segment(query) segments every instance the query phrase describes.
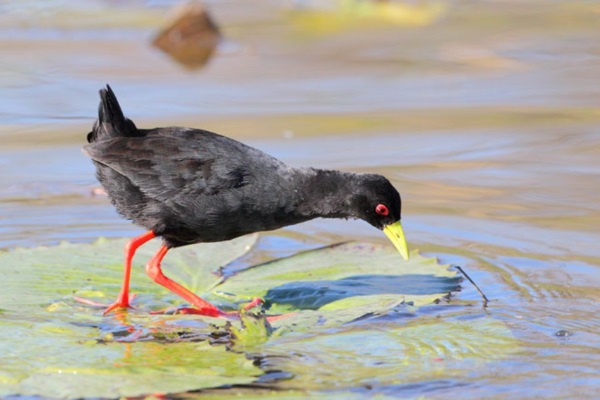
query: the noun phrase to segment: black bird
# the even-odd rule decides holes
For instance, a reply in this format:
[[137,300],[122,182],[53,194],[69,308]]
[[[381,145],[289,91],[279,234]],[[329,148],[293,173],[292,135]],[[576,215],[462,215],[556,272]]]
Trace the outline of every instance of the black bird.
[[252,232],[272,230],[317,218],[359,218],[384,231],[404,258],[408,259],[408,249],[400,222],[401,200],[398,192],[384,176],[373,174],[363,174],[308,168],[294,168],[261,151],[229,138],[205,130],[177,127],[138,129],[133,122],[125,117],[111,88],[107,85],[100,93],[99,115],[83,149],[92,159],[96,167],[97,177],[120,214],[148,230],[145,234],[130,240],[126,246],[125,269],[122,289],[116,301],[105,310],[106,314],[117,308],[130,308],[129,283],[132,258],[137,248],[158,235],[164,243],[146,266],[147,273],[156,282],[182,297],[196,308],[196,313],[211,316],[228,315],[164,275],[160,263],[169,249],[196,243],[225,241]]

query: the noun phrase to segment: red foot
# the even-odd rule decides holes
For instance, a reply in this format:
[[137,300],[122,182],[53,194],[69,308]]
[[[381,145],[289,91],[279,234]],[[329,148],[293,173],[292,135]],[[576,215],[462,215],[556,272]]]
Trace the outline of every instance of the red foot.
[[[199,310],[194,308],[181,308],[176,310],[177,315],[178,314],[206,315],[203,310]],[[270,323],[276,321],[290,317],[297,313],[286,313],[286,314],[266,316],[266,320]],[[225,312],[221,311],[221,315],[219,316],[229,319],[240,320],[240,311],[233,311]],[[244,310],[247,310],[253,307],[252,303],[247,304],[249,305],[243,306]],[[257,304],[263,303],[262,301]],[[247,308],[246,307],[252,305],[252,306]]]
[[153,311],[150,312],[151,315],[176,314],[184,314],[199,315],[213,317],[219,317],[225,315],[225,313],[215,308],[202,308],[202,309],[187,307],[179,308],[174,307],[165,309]]
[[[187,307],[174,310],[176,314],[187,314],[196,315],[213,316],[206,313],[205,309],[200,309],[194,308]],[[240,311],[229,311],[227,312],[219,310],[220,314],[216,316],[223,317],[229,319],[240,319]],[[266,315],[266,319],[269,323],[272,322],[290,317],[297,313],[286,313],[286,314],[267,316]],[[258,306],[265,302],[260,298],[256,298],[241,308],[246,311]]]
[[[171,313],[185,315],[198,315],[214,317],[219,317],[239,319],[239,311],[223,311],[215,307],[212,304],[208,303],[210,307],[195,308],[191,307],[175,308],[171,308],[150,312],[154,315]],[[263,304],[263,300],[259,298],[255,298],[249,303],[242,306],[243,310],[249,310],[259,305]]]
[[[107,307],[103,312],[104,316],[117,309],[124,309],[135,308],[130,305],[128,298],[122,299],[119,297],[116,301]],[[133,293],[130,300],[132,300],[135,296]]]
[[103,313],[104,316],[118,308],[134,308],[130,305],[130,301],[136,296],[134,295],[129,296],[129,288],[131,268],[131,263],[136,250],[143,244],[152,239],[156,236],[153,231],[149,231],[131,240],[125,245],[125,260],[123,281],[120,293],[115,302],[109,305],[104,304],[77,297],[73,298],[78,302],[95,307],[107,307]]
[[[222,311],[217,309],[218,312],[213,311],[217,308],[201,308],[184,307],[182,308],[170,308],[162,310],[152,311],[149,313],[152,315],[159,315],[173,313],[173,314],[188,315],[199,315],[213,317],[223,317],[227,319],[239,319],[239,311]],[[119,308],[127,309],[130,308],[135,308],[128,303],[135,298],[136,294],[131,294],[129,301],[124,301],[119,298],[113,304],[109,305],[80,297],[74,296],[74,300],[80,303],[97,308],[103,308],[107,307],[103,313],[105,315]],[[241,308],[246,311],[264,303],[263,299],[256,298]],[[286,314],[267,316],[266,318],[269,323],[295,315],[295,313],[286,313]]]

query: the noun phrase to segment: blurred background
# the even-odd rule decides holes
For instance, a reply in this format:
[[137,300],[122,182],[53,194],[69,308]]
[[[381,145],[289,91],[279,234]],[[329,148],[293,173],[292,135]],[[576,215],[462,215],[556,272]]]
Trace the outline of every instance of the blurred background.
[[[567,396],[597,393],[600,338],[597,315],[600,279],[600,3],[596,1],[450,1],[284,0],[191,2],[126,0],[50,1],[0,1],[0,249],[57,244],[61,241],[90,242],[99,236],[116,237],[137,235],[142,231],[119,217],[97,187],[92,164],[79,150],[97,115],[98,89],[110,83],[127,115],[140,127],[178,125],[208,129],[241,140],[294,165],[382,173],[390,179],[403,195],[403,223],[410,247],[448,263],[463,264],[492,300],[493,315],[506,321],[523,344],[523,356],[505,363],[494,376],[480,373],[468,378],[487,383],[478,395],[517,394],[523,384],[531,388],[529,394]],[[380,232],[361,222],[318,220],[263,235],[248,264],[348,239],[386,242]],[[461,298],[476,301],[478,294],[466,288]]]

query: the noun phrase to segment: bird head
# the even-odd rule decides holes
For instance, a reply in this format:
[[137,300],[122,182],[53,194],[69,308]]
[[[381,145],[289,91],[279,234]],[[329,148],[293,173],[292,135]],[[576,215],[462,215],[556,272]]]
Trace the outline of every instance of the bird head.
[[398,192],[386,178],[380,175],[370,174],[363,175],[354,189],[351,202],[356,216],[383,231],[406,261],[409,257],[408,248],[401,223],[401,198]]

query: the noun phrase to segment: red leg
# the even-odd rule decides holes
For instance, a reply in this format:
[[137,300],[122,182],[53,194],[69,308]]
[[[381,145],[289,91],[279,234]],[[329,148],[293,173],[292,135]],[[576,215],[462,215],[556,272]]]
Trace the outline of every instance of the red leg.
[[192,305],[198,309],[199,314],[212,317],[225,316],[226,314],[213,305],[199,297],[189,290],[168,278],[164,275],[161,269],[161,262],[169,249],[166,245],[162,245],[158,251],[146,265],[146,272],[155,282],[163,286],[192,304]]
[[129,291],[131,267],[133,257],[137,249],[143,244],[156,237],[155,233],[153,231],[149,231],[144,234],[130,240],[125,247],[125,263],[123,281],[121,291],[114,303],[109,306],[103,313],[105,315],[118,308],[131,308],[129,301]]

